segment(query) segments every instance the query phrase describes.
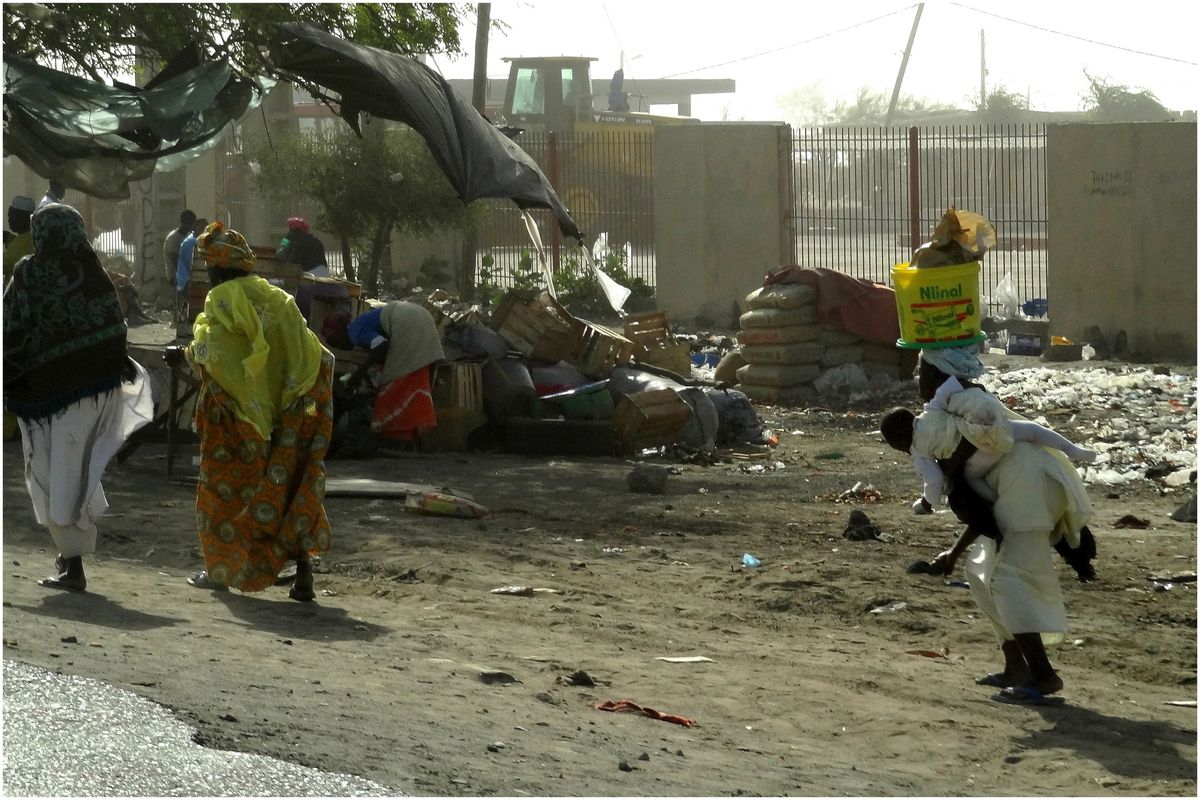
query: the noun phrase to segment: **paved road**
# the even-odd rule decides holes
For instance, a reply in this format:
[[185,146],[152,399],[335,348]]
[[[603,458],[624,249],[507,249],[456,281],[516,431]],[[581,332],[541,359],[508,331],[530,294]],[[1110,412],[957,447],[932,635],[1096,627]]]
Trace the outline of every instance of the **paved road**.
[[399,792],[355,776],[329,773],[262,756],[209,749],[193,743],[193,729],[177,720],[168,709],[127,691],[91,679],[59,674],[7,659],[3,664],[3,796],[396,796]]

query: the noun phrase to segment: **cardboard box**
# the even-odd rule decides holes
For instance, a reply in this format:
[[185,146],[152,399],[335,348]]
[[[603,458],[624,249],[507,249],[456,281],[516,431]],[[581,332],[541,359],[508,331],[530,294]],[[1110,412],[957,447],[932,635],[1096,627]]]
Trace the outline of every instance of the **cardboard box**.
[[1040,335],[1023,333],[1014,333],[1010,331],[1006,351],[1007,355],[1015,355],[1038,356],[1044,351],[1043,339]]

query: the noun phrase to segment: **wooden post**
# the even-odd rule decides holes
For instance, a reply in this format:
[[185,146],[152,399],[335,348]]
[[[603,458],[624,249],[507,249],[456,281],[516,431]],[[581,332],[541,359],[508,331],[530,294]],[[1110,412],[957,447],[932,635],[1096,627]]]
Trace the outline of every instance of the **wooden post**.
[[[550,131],[547,135],[549,181],[555,192],[559,191],[560,186],[558,168],[558,141],[556,132]],[[552,263],[552,272],[557,273],[560,267],[561,232],[556,220],[550,224],[550,244]]]
[[915,250],[922,242],[922,237],[920,223],[921,200],[920,183],[920,165],[918,128],[914,126],[909,128],[908,164],[909,172],[910,241],[910,249]]

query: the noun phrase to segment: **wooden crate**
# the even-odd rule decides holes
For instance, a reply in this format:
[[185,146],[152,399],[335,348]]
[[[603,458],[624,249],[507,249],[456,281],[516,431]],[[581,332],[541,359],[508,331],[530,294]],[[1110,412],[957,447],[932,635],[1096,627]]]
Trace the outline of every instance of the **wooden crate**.
[[470,434],[487,423],[487,415],[481,411],[463,408],[437,408],[437,425],[421,434],[419,448],[423,451],[466,451]]
[[461,409],[483,411],[483,389],[482,364],[469,362],[447,362],[435,366],[432,379],[432,399],[440,417],[441,409]]
[[509,291],[491,318],[491,327],[501,335],[509,345],[526,356],[536,360],[554,363],[568,358],[575,349],[576,339],[570,315],[563,317],[559,306],[545,293],[528,303],[524,302],[517,293]]
[[623,449],[628,453],[651,447],[670,445],[676,442],[683,427],[691,415],[691,408],[672,388],[637,393],[622,399],[613,412],[613,424]]
[[584,320],[576,320],[574,327],[576,343],[568,360],[575,365],[589,377],[597,379],[607,377],[615,367],[628,364],[634,352],[635,344],[618,332],[604,326]]
[[685,377],[690,376],[690,345],[685,342],[677,342],[670,333],[666,313],[661,311],[629,315],[625,319],[625,336],[635,344],[633,359],[638,362],[662,367]]
[[624,318],[624,327],[626,337],[638,344],[647,347],[652,344],[663,342],[673,341],[669,331],[666,313],[662,311],[649,312],[630,314]]

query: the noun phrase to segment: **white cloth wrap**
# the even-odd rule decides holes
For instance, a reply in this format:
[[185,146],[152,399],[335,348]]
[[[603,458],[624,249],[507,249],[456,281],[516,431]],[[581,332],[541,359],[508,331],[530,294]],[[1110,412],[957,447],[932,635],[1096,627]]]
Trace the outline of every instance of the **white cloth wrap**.
[[26,485],[31,498],[36,521],[48,528],[61,556],[68,558],[94,552],[97,534],[96,522],[109,508],[100,480],[109,462],[133,432],[153,419],[154,408],[149,377],[141,366],[135,362],[137,379],[94,397],[76,402],[51,418],[38,421],[19,419],[25,463]]

